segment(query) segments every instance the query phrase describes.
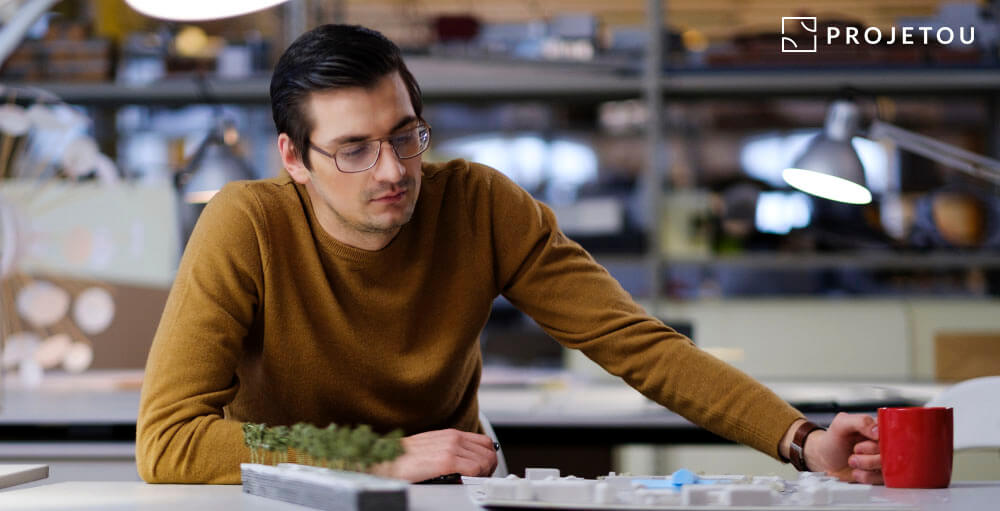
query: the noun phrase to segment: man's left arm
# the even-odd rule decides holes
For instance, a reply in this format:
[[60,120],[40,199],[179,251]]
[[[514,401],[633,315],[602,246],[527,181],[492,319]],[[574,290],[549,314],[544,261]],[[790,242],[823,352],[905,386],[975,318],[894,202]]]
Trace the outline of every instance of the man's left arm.
[[[548,334],[567,347],[577,349],[646,396],[712,432],[757,449],[776,458],[788,460],[788,434],[804,416],[750,376],[695,347],[692,342],[644,312],[621,286],[581,248],[559,232],[553,212],[501,175],[493,175],[490,200],[493,223],[491,233],[496,252],[501,255],[496,264],[499,289],[514,305],[534,319]],[[805,459],[817,462],[816,469],[836,471],[846,466],[856,444],[861,449],[860,456],[869,456],[870,444],[850,442],[869,435],[858,433],[859,429],[841,418],[826,435],[810,435],[810,440],[831,435],[806,447],[811,450],[819,448],[816,454],[807,451]],[[868,467],[872,458],[861,457]]]

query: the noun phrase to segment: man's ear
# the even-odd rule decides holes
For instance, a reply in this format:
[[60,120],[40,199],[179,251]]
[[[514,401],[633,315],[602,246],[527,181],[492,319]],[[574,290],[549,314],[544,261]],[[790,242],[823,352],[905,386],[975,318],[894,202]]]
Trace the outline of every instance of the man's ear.
[[283,165],[291,177],[299,184],[307,184],[311,179],[311,173],[304,165],[300,154],[294,147],[289,136],[285,133],[280,133],[278,139],[278,148]]

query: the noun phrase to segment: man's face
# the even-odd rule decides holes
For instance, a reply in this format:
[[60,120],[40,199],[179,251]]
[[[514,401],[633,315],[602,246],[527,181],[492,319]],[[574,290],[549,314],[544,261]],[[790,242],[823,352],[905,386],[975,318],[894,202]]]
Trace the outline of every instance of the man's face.
[[[355,173],[342,173],[333,159],[308,148],[312,171],[288,168],[295,181],[306,185],[314,204],[320,223],[334,238],[354,246],[370,249],[371,243],[358,240],[383,240],[386,245],[410,219],[414,211],[421,184],[421,156],[400,160],[388,141],[382,141],[377,163],[370,169]],[[352,143],[400,133],[419,125],[408,92],[398,73],[394,72],[382,78],[370,89],[356,87],[311,93],[305,105],[314,125],[310,139],[315,146],[330,154]]]

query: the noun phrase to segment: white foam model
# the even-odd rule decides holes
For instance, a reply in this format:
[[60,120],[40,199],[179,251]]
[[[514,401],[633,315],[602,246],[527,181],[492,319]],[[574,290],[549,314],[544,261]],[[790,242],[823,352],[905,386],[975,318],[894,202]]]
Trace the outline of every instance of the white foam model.
[[560,473],[559,469],[549,468],[526,468],[525,473],[525,479],[532,480],[544,480],[548,478],[556,479],[560,477]]
[[828,511],[853,510],[874,510],[896,511],[914,508],[883,498],[873,496],[870,485],[844,483],[821,473],[802,473],[797,480],[786,480],[777,476],[710,475],[698,476],[684,469],[668,476],[634,476],[611,473],[596,480],[583,479],[571,476],[560,477],[557,469],[534,469],[526,469],[527,479],[511,475],[504,478],[463,478],[470,498],[485,509],[554,509],[607,511],[644,510],[759,510],[763,508],[790,509],[806,509],[814,507]]

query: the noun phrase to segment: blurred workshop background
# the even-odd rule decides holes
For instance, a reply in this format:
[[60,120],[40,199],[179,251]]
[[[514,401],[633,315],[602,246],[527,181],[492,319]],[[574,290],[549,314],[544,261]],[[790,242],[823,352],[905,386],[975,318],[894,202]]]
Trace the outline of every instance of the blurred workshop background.
[[[590,251],[648,311],[692,338],[698,345],[771,385],[788,400],[818,414],[845,408],[868,412],[885,403],[921,403],[950,382],[1000,373],[1000,174],[992,159],[1000,156],[1000,2],[948,0],[649,0],[295,0],[241,17],[196,23],[166,22],[139,14],[122,0],[62,1],[0,1],[0,170],[0,258],[4,401],[0,407],[0,461],[46,460],[62,478],[133,478],[134,405],[145,359],[185,241],[206,201],[225,181],[269,177],[282,173],[267,93],[271,69],[283,49],[301,33],[321,23],[357,23],[377,29],[399,44],[424,93],[426,119],[435,131],[427,160],[466,158],[492,165],[555,209],[563,230]],[[788,474],[786,467],[742,447],[685,431],[613,424],[613,416],[652,417],[656,411],[577,352],[567,352],[501,297],[480,339],[484,355],[483,408],[493,419],[513,465],[549,466],[556,456],[584,475],[609,469],[665,474],[683,466],[697,470]],[[857,167],[851,179],[872,193],[869,201],[855,205],[812,195],[790,185],[785,169],[798,168],[820,140],[841,142]],[[1000,454],[989,450],[959,453],[956,478],[1000,478]],[[913,28],[914,44],[901,44],[904,27]]]

